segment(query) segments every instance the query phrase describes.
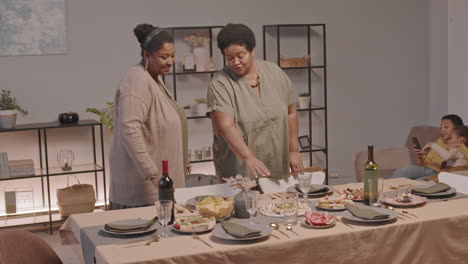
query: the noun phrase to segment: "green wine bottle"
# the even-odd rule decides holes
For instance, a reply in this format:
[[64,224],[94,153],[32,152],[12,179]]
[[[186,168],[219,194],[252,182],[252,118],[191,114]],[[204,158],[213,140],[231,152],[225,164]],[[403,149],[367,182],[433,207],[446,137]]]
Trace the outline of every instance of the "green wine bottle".
[[378,166],[376,162],[374,160],[374,155],[373,146],[369,145],[371,146],[368,146],[368,159],[364,165],[364,173],[363,177],[364,183],[364,198],[366,203],[368,204],[369,202],[369,179],[372,178],[378,178]]

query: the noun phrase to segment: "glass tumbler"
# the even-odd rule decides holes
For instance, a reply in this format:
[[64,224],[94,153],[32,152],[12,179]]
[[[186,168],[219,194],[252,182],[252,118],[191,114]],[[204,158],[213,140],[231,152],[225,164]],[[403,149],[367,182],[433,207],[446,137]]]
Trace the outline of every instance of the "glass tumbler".
[[380,197],[383,193],[383,182],[384,182],[382,177],[372,177],[368,179],[369,189],[369,204],[370,206],[379,207],[381,206],[380,199],[381,201]]
[[298,221],[298,193],[285,193],[283,196],[282,205],[284,216],[284,224],[287,226],[292,226],[297,225]]
[[158,219],[159,223],[162,225],[162,230],[160,236],[163,237],[168,237],[167,228],[167,226],[171,219],[172,213],[172,211],[173,201],[169,200],[160,200],[155,202],[156,211],[157,211]]

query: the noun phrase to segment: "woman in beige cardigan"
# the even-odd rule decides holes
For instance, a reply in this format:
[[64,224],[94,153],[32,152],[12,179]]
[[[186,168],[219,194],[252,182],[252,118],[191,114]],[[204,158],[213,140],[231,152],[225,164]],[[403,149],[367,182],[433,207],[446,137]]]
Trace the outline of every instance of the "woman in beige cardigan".
[[114,125],[113,136],[110,152],[110,209],[118,209],[151,205],[158,199],[158,183],[162,175],[162,160],[169,160],[169,174],[174,183],[174,187],[184,187],[187,159],[187,124],[183,109],[178,106],[167,90],[160,77],[168,74],[174,63],[175,51],[173,39],[170,33],[148,24],[141,24],[135,27],[134,32],[140,44],[142,59],[139,64],[130,68],[120,83],[115,95]]

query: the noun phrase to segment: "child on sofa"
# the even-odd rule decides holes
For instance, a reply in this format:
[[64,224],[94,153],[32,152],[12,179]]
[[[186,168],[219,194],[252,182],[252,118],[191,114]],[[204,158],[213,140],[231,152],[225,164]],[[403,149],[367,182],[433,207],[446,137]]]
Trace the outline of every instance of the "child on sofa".
[[443,163],[443,167],[442,169],[446,166],[451,167],[466,166],[468,165],[468,161],[458,148],[462,145],[468,146],[468,126],[460,126],[455,128],[454,128],[452,132],[445,148],[435,142],[430,142],[425,145],[422,150],[425,153],[429,152],[431,149],[437,152],[441,158],[443,158],[446,162]]

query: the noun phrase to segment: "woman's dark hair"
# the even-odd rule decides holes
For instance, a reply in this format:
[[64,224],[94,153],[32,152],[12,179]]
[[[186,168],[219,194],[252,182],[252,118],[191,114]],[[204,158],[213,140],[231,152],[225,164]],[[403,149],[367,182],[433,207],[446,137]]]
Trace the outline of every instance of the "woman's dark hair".
[[465,144],[468,148],[468,126],[466,126],[462,125],[455,128],[453,130],[457,135],[465,138]]
[[173,43],[174,41],[172,35],[168,31],[162,30],[160,32],[153,36],[149,43],[145,46],[146,41],[147,43],[147,38],[154,29],[160,29],[149,24],[140,24],[135,27],[133,31],[138,40],[140,44],[141,50],[141,56],[143,56],[143,50],[150,52],[156,51],[162,48],[165,43]]
[[233,44],[242,45],[250,52],[254,49],[256,45],[255,36],[253,32],[250,28],[243,24],[233,24],[229,23],[223,28],[219,32],[217,37],[218,47],[224,56],[224,49],[228,47]]
[[463,121],[458,115],[452,114],[448,114],[450,115],[446,115],[441,118],[443,120],[450,120],[456,127],[465,125],[464,124]]

